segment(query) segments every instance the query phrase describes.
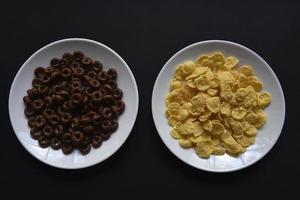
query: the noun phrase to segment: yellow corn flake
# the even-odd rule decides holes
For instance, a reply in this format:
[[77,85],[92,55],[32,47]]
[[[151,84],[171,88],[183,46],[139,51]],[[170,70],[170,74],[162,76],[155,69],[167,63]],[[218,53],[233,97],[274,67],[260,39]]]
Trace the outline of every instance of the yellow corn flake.
[[182,72],[187,75],[191,74],[195,69],[196,65],[193,61],[188,61],[184,62],[184,63],[180,65]]
[[246,114],[246,110],[245,108],[240,106],[241,107],[234,108],[232,111],[232,117],[239,120],[244,118],[244,117]]
[[211,136],[211,144],[214,146],[216,146],[220,144],[220,137],[216,136]]
[[222,52],[216,52],[209,58],[212,60],[216,62],[222,62],[220,63],[224,62],[225,58]]
[[199,120],[201,122],[206,122],[204,121],[208,120],[212,113],[210,111],[206,111],[200,115]]
[[207,158],[210,157],[211,153],[212,155],[213,149],[213,148],[210,141],[202,141],[200,142],[196,145],[195,150],[198,155],[203,158]]
[[192,143],[189,139],[185,139],[181,138],[180,140],[179,138],[179,145],[184,148],[188,148],[192,147]]
[[254,76],[249,76],[248,79],[248,84],[252,86],[255,90],[256,91],[258,92],[261,91],[261,90],[263,86],[262,82],[261,82]]
[[233,75],[228,71],[225,71],[218,73],[218,79],[220,80],[221,84],[231,84],[235,82],[235,79]]
[[194,80],[195,84],[199,91],[205,91],[209,89],[211,87],[208,78],[207,80],[207,76],[206,76],[202,74],[203,75],[201,75]]
[[247,126],[244,130],[245,134],[249,136],[255,136],[257,134],[257,130],[255,126],[251,125]]
[[207,67],[211,67],[209,68],[213,67],[214,63],[214,61],[209,59],[204,59],[200,64],[200,66]]
[[211,132],[213,127],[212,122],[209,120],[208,120],[204,122],[203,125],[203,129],[209,132]]
[[192,136],[189,136],[188,138],[192,144],[196,144],[200,142],[201,140],[202,142],[202,138],[200,136],[196,137]]
[[193,79],[203,74],[207,71],[208,68],[206,67],[196,67],[192,73],[186,77],[186,81],[187,80]]
[[181,108],[179,114],[178,113],[180,121],[182,121],[186,120],[189,116],[190,114],[188,110],[183,108]]
[[269,105],[272,100],[271,95],[267,92],[261,92],[263,84],[255,75],[253,68],[249,65],[245,65],[235,68],[238,64],[239,60],[232,56],[226,57],[220,52],[216,52],[210,55],[202,55],[198,57],[196,61],[189,60],[179,65],[176,69],[172,80],[170,84],[170,91],[166,98],[166,110],[165,114],[172,129],[170,134],[173,138],[178,140],[180,147],[187,148],[193,147],[198,155],[203,158],[207,158],[211,155],[222,155],[226,153],[231,156],[237,156],[246,151],[247,146],[254,144],[258,129],[262,128],[266,121],[266,115],[262,109]]
[[174,128],[171,130],[171,136],[175,139],[180,139],[181,137],[181,136],[178,131]]
[[219,136],[223,134],[224,134],[225,130],[224,126],[219,122],[217,121],[212,121],[212,129],[211,133],[214,135],[218,135]]
[[266,120],[266,115],[262,110],[258,110],[256,113],[257,117],[256,123],[253,125],[257,128],[260,128],[265,124]]
[[253,73],[253,68],[251,66],[247,65],[244,65],[239,68],[239,72],[245,75],[246,76],[251,76],[255,73]]
[[225,153],[225,148],[221,146],[215,146],[214,145],[212,154],[215,155],[224,155]]
[[224,66],[229,69],[234,68],[237,64],[239,61],[236,57],[230,56],[226,58],[225,61]]
[[227,116],[230,116],[232,111],[231,106],[228,102],[224,101],[223,101],[220,106],[220,113]]
[[241,146],[246,147],[247,147],[255,143],[255,137],[253,137],[243,136],[243,137],[236,139],[237,143],[239,143]]
[[218,94],[218,90],[214,89],[209,89],[207,90],[207,94],[209,94],[211,96],[216,96]]
[[224,147],[229,153],[236,154],[240,154],[242,152],[243,148],[240,144],[236,142],[236,141],[232,136],[228,135],[222,139],[224,140],[223,141]]
[[168,121],[169,125],[173,126],[172,127],[177,125],[180,121],[179,117],[177,115],[173,115],[168,117]]
[[260,108],[264,108],[270,104],[272,100],[271,95],[267,92],[262,92],[258,94],[258,105]]
[[206,101],[206,105],[209,110],[214,113],[217,113],[219,111],[220,107],[220,98],[218,97],[209,97],[211,98],[207,98]]
[[206,59],[209,59],[211,57],[208,55],[200,55],[196,60],[196,64],[201,65],[202,61]]
[[176,102],[171,102],[171,103],[167,105],[167,111],[170,116],[173,115],[177,115],[179,112],[180,108],[180,104]]

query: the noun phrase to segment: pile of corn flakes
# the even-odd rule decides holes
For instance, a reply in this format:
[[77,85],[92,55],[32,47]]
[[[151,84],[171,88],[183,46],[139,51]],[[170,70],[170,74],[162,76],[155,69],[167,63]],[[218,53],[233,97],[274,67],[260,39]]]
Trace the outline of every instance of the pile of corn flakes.
[[271,96],[268,92],[262,91],[263,84],[254,74],[252,67],[248,65],[243,65],[237,68],[239,60],[235,57],[231,56],[225,58],[221,52],[216,52],[210,55],[201,55],[195,61],[187,61],[179,65],[176,70],[170,86],[170,92],[166,98],[166,105],[167,109],[166,114],[169,123],[172,127],[171,136],[179,141],[179,145],[184,148],[189,148],[193,147],[198,155],[203,158],[207,158],[211,155],[222,155],[225,153],[232,156],[237,156],[245,151],[247,147],[255,143],[255,137],[258,129],[262,128],[266,121],[266,115],[262,110],[271,103]]

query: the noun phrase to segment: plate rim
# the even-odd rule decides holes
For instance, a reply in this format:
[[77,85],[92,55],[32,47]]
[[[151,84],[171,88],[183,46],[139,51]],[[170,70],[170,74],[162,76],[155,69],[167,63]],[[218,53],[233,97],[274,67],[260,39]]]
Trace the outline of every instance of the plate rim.
[[[136,122],[137,117],[139,108],[139,91],[137,85],[136,80],[130,68],[123,58],[115,51],[111,48],[104,44],[94,40],[85,38],[80,38],[74,37],[76,38],[68,38],[57,40],[53,42],[47,44],[36,51],[28,58],[26,60],[18,70],[14,77],[9,91],[8,104],[8,110],[10,122],[14,132],[18,140],[21,144],[26,150],[29,154],[41,162],[45,164],[56,168],[69,170],[69,169],[73,170],[87,168],[98,164],[106,160],[110,157],[114,155],[124,144],[127,140],[133,129]],[[79,42],[77,41],[91,43],[102,47],[110,52],[119,59],[128,70],[129,74],[133,81],[135,93],[136,93],[135,98],[137,103],[135,107],[134,114],[134,119],[128,134],[122,143],[110,153],[105,156],[102,160],[97,160],[86,165],[85,164],[78,166],[61,166],[45,159],[39,157],[30,150],[20,138],[16,132],[16,126],[13,122],[11,110],[12,105],[11,100],[12,92],[16,84],[16,79],[21,76],[21,70],[26,66],[29,61],[39,53],[45,49],[49,48],[60,43],[69,42]]]
[[[244,169],[256,163],[266,156],[273,148],[277,142],[282,132],[285,123],[286,113],[286,106],[284,93],[280,82],[278,78],[273,70],[269,64],[260,56],[255,52],[249,48],[238,43],[230,41],[225,40],[221,40],[215,39],[217,40],[205,40],[198,42],[196,42],[182,48],[170,57],[165,64],[164,64],[156,78],[153,88],[152,92],[151,105],[152,116],[156,130],[160,138],[169,151],[174,155],[180,160],[190,166],[194,168],[208,172],[215,173],[223,173],[232,172]],[[204,44],[208,44],[210,43],[222,43],[228,45],[232,45],[236,47],[241,48],[251,53],[256,57],[263,62],[263,64],[267,66],[275,79],[275,80],[279,86],[280,92],[283,98],[283,118],[281,126],[279,132],[278,136],[275,139],[273,144],[271,144],[270,148],[259,158],[247,164],[240,167],[234,167],[236,168],[218,170],[214,169],[206,168],[202,168],[201,166],[197,166],[190,163],[184,160],[173,150],[166,144],[161,134],[158,130],[158,123],[159,123],[156,119],[154,115],[154,108],[155,110],[154,101],[154,96],[158,87],[158,81],[161,76],[162,76],[162,72],[172,60],[176,57],[181,53],[193,47]]]

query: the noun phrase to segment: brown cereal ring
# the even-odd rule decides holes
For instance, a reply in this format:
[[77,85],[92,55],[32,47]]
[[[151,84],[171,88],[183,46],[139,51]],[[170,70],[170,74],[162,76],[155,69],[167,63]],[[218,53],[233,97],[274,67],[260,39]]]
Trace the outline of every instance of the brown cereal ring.
[[55,71],[51,73],[50,78],[50,80],[53,84],[53,82],[57,82],[60,77],[60,72],[57,70],[55,70]]
[[90,111],[87,113],[87,118],[88,116],[91,120],[94,116],[99,115],[94,111]]
[[96,72],[94,71],[89,71],[87,74],[89,77],[94,78],[97,76]]
[[83,96],[81,93],[74,93],[71,98],[72,99],[72,103],[76,105],[80,104],[81,102],[82,104]]
[[125,109],[125,103],[122,101],[117,101],[115,105],[116,106],[118,107],[119,111],[119,115],[123,113]]
[[78,145],[80,145],[82,142],[84,138],[84,134],[83,133],[79,131],[76,131],[72,133],[71,136],[71,137],[73,144]]
[[91,87],[86,87],[85,89],[85,93],[89,96],[91,97],[93,92],[94,92],[94,89]]
[[58,125],[58,124],[60,121],[60,117],[58,115],[54,114],[50,115],[50,116],[48,120],[50,125],[54,126]]
[[109,68],[107,71],[108,80],[109,79],[113,79],[114,81],[117,77],[117,73],[116,69],[112,68]]
[[57,138],[52,138],[50,142],[50,146],[55,150],[56,150],[60,149],[62,145],[60,140]]
[[44,107],[44,103],[41,99],[37,99],[35,100],[31,103],[31,107],[36,111],[39,111],[43,109]]
[[41,136],[38,138],[38,142],[39,144],[42,148],[46,148],[49,147],[50,143],[50,141],[47,137],[43,136]]
[[102,137],[99,135],[95,135],[92,140],[92,146],[95,148],[99,148],[101,146],[102,142]]
[[62,58],[64,59],[60,59],[59,64],[60,62],[60,67],[66,67],[68,63],[66,59]]
[[85,104],[88,103],[89,99],[89,98],[86,94],[84,97],[83,95],[83,100],[81,101]]
[[72,141],[72,137],[71,133],[67,132],[68,133],[64,133],[62,136],[62,142],[65,144],[70,144]]
[[82,115],[79,121],[79,124],[82,125],[87,125],[91,123],[91,119],[87,116],[86,115]]
[[35,87],[36,87],[42,84],[41,78],[34,78],[32,81],[32,86]]
[[66,90],[62,90],[59,92],[59,96],[60,94],[64,99],[68,99],[70,95],[68,91]]
[[35,117],[30,117],[28,120],[28,126],[31,128],[36,127],[36,124]]
[[38,87],[37,85],[37,90],[39,94],[39,96],[43,96],[47,95],[49,90],[48,86],[40,85]]
[[73,75],[76,77],[82,77],[84,74],[84,69],[81,67],[76,67],[78,68],[73,68],[72,71],[73,71]]
[[94,127],[90,125],[86,125],[88,126],[83,126],[82,130],[85,134],[92,133],[94,129]]
[[105,132],[110,130],[111,129],[111,125],[112,125],[110,120],[103,120],[101,124],[101,126],[104,131]]
[[24,113],[27,118],[31,117],[35,114],[34,110],[30,107],[26,107],[28,108],[25,108]]
[[56,68],[60,67],[60,60],[58,58],[54,58],[50,61],[50,65],[54,68]]
[[54,114],[54,110],[52,109],[46,108],[43,112],[43,116],[47,119],[53,114]]
[[65,52],[62,57],[64,59],[65,59],[68,64],[72,62],[73,60],[73,55],[71,53],[67,52]]
[[43,75],[45,76],[41,76],[41,82],[46,85],[48,85],[50,83],[51,79],[51,77],[47,75]]
[[26,106],[30,106],[32,102],[32,100],[28,97],[30,96],[25,96],[23,97],[23,101],[25,105]]
[[62,106],[63,110],[66,111],[70,111],[72,108],[72,101],[65,101]]
[[112,94],[113,90],[114,89],[110,86],[111,85],[105,84],[103,88],[105,90],[106,90],[107,95],[108,94]]
[[100,61],[96,60],[93,62],[93,70],[97,73],[101,71],[102,71],[103,67],[103,65]]
[[98,80],[93,79],[89,81],[90,86],[95,89],[99,88],[100,86],[100,84]]
[[43,135],[42,134],[42,133],[40,129],[36,127],[32,127],[34,128],[31,128],[30,133],[31,137],[36,140]]
[[86,57],[83,57],[81,61],[84,66],[90,66],[92,63],[92,59],[88,57],[84,56]]
[[76,68],[81,67],[81,64],[78,62],[72,62],[71,67],[72,70]]
[[102,100],[104,105],[108,106],[109,107],[113,105],[114,103],[115,105],[115,101],[111,95],[106,95],[102,98],[104,99]]
[[44,102],[46,106],[46,107],[50,107],[53,106],[53,98],[51,96],[47,96],[44,98]]
[[53,134],[53,129],[48,125],[46,125],[42,130],[43,135],[47,137],[51,137]]
[[119,100],[122,99],[123,95],[123,91],[121,89],[117,88],[113,91],[113,97],[115,100]]
[[39,115],[35,117],[35,127],[40,128],[44,127],[45,123],[46,125],[46,121],[45,118],[41,115]]
[[53,69],[55,68],[50,66],[45,68],[45,72],[47,75],[51,75],[52,71],[53,73],[55,69]]
[[107,80],[107,72],[106,71],[102,71],[98,73],[97,77],[100,82],[105,83]]
[[63,103],[64,101],[64,99],[61,95],[53,94],[52,97],[53,104],[59,105]]
[[103,140],[104,141],[108,140],[110,138],[111,134],[109,131],[103,131],[101,134],[101,136]]
[[94,91],[91,96],[92,96],[92,99],[93,103],[100,103],[103,97],[103,96],[102,92],[98,90],[99,91]]
[[52,92],[56,94],[60,94],[59,93],[62,89],[62,87],[61,86],[57,84],[57,85],[52,86]]
[[80,148],[79,150],[82,155],[85,155],[89,153],[91,149],[91,145],[89,144],[87,144],[81,147]]
[[93,116],[92,120],[92,124],[95,125],[99,125],[101,123],[101,119],[102,119],[101,115],[97,114]]
[[77,80],[75,80],[71,82],[71,85],[72,89],[77,88],[81,88],[81,81]]
[[84,54],[80,51],[74,51],[73,54],[74,60],[79,61],[77,62],[81,61],[81,60],[84,56]]
[[57,137],[61,137],[63,133],[63,126],[59,124],[59,125],[56,126],[53,130],[54,135]]
[[34,74],[36,77],[39,77],[45,74],[46,72],[45,73],[45,68],[40,66],[36,68],[35,67]]
[[109,79],[107,82],[107,84],[113,89],[111,90],[115,90],[118,86],[116,80]]
[[61,76],[65,79],[67,79],[71,77],[72,73],[71,69],[67,68],[63,68],[61,71]]
[[72,119],[72,115],[71,114],[67,112],[63,112],[61,115],[61,120],[62,124],[66,125],[70,123]]
[[101,111],[101,113],[100,113],[103,118],[106,119],[111,119],[113,117],[113,113],[111,109],[107,107],[104,107]]
[[93,79],[89,76],[88,75],[84,75],[83,78],[83,80],[87,82],[87,83],[91,80]]
[[114,132],[118,129],[119,126],[118,121],[113,119],[112,121],[111,119],[111,131]]
[[34,99],[38,97],[38,93],[37,88],[33,87],[33,88],[27,90],[27,94],[30,99]]
[[71,154],[73,151],[73,146],[70,144],[62,144],[62,150],[65,155]]

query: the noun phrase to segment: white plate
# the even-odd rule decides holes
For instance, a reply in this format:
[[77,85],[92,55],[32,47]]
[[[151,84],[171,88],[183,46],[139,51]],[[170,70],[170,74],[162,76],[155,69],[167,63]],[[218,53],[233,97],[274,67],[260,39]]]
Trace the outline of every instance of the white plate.
[[[226,172],[238,170],[244,168],[253,164],[267,154],[276,142],[281,132],[284,123],[285,115],[285,102],[283,92],[280,84],[276,76],[269,65],[259,56],[249,49],[241,45],[226,41],[212,40],[210,41],[205,41],[193,44],[181,50],[169,59],[160,72],[155,83],[152,96],[152,112],[155,125],[162,140],[172,153],[184,162],[196,168],[213,172]],[[263,89],[271,93],[273,102],[265,109],[267,116],[267,121],[264,127],[260,129],[256,138],[256,143],[248,148],[246,152],[240,156],[236,158],[227,155],[219,156],[212,156],[208,159],[203,159],[197,156],[193,149],[184,149],[180,147],[177,140],[173,139],[170,135],[170,127],[165,116],[165,98],[169,90],[170,82],[174,72],[175,66],[187,60],[195,60],[198,55],[204,53],[211,53],[218,50],[222,51],[227,56],[231,55],[239,58],[240,62],[239,64],[248,64],[252,65],[258,78],[263,81],[264,85]]]
[[[16,135],[19,140],[28,152],[41,161],[49,165],[60,168],[71,169],[84,168],[98,163],[106,159],[116,152],[122,145],[130,134],[136,119],[138,108],[138,91],[135,79],[130,69],[123,59],[118,54],[108,47],[98,42],[86,39],[74,38],[56,41],[42,48],[35,53],[25,62],[16,75],[11,87],[9,98],[9,113],[11,122]],[[127,106],[124,112],[119,118],[119,128],[111,137],[108,141],[103,142],[102,146],[97,149],[92,149],[90,153],[84,156],[82,156],[78,151],[74,151],[71,155],[64,155],[61,150],[54,150],[49,147],[44,149],[39,147],[37,140],[32,139],[29,132],[30,130],[27,124],[27,120],[24,115],[24,106],[22,98],[26,95],[26,90],[31,88],[31,82],[33,78],[33,71],[36,66],[48,66],[51,59],[55,57],[61,57],[64,52],[72,52],[76,50],[80,50],[93,59],[100,60],[103,64],[105,70],[109,67],[115,67],[118,73],[118,85],[124,92],[123,100]]]

